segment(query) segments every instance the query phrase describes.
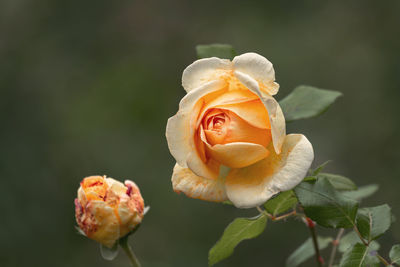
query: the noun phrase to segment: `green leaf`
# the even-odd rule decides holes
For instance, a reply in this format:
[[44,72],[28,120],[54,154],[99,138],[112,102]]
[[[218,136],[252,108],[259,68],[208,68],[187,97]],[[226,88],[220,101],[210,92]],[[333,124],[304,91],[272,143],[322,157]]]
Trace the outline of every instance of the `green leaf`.
[[329,108],[329,107],[342,93],[335,91],[320,89],[310,86],[301,85],[297,87],[287,96],[282,100],[279,103],[284,113],[285,118],[287,122],[301,119],[305,119],[317,116],[321,114]]
[[391,208],[386,204],[376,207],[359,209],[357,217],[357,227],[362,236],[367,240],[371,241],[379,237],[383,234],[390,228],[391,222]]
[[[311,238],[309,238],[298,248],[290,255],[286,262],[286,267],[295,267],[299,265],[307,260],[315,254],[315,249],[314,251],[313,243]],[[331,237],[318,237],[317,240],[318,238],[319,249],[322,250],[326,248],[333,240]]]
[[265,209],[270,213],[275,216],[278,214],[282,213],[292,208],[296,205],[298,201],[293,191],[289,190],[290,191],[283,192],[281,193],[277,196],[271,199],[264,204]]
[[363,264],[366,258],[368,252],[367,247],[360,243],[356,243],[351,250],[346,251],[340,263],[340,267],[359,267],[364,266]]
[[118,242],[115,242],[114,246],[111,248],[109,248],[105,246],[102,244],[100,244],[100,249],[101,255],[105,260],[109,260],[110,261],[114,259],[118,254]]
[[208,258],[209,262],[209,267],[228,257],[233,253],[235,247],[242,241],[248,239],[254,238],[261,234],[264,230],[266,226],[267,222],[267,217],[264,215],[260,215],[253,218],[238,218],[228,225],[223,234],[220,240],[210,249]]
[[326,161],[320,165],[314,170],[311,170],[310,168],[310,172],[311,176],[314,176],[320,173],[325,167],[325,166],[331,162],[331,160],[327,160],[329,161]]
[[334,174],[326,173],[319,173],[317,176],[318,180],[320,178],[326,178],[333,186],[336,190],[355,190],[358,188],[357,187],[353,181],[343,176]]
[[390,258],[392,262],[393,265],[393,263],[400,264],[400,245],[398,244],[396,245],[394,245],[391,249],[389,255]]
[[[343,253],[347,251],[354,245],[359,242],[360,242],[360,238],[353,230],[342,237],[340,240],[338,248],[339,252]],[[379,242],[373,241],[369,244],[371,250],[379,250],[380,246]]]
[[354,200],[345,197],[339,192],[335,190],[331,183],[325,177],[318,179],[313,185],[307,182],[303,182],[294,189],[299,201],[304,208],[305,214],[320,225],[325,227],[334,228],[352,228],[355,224],[355,219],[358,207],[358,202]]
[[378,190],[379,186],[375,184],[370,184],[372,185],[363,186],[358,188],[357,190],[348,192],[344,192],[343,194],[348,197],[359,201],[372,195]]
[[233,59],[237,54],[233,47],[231,45],[225,44],[211,44],[209,45],[197,45],[196,48],[197,55],[199,59],[203,58],[216,57],[224,59]]

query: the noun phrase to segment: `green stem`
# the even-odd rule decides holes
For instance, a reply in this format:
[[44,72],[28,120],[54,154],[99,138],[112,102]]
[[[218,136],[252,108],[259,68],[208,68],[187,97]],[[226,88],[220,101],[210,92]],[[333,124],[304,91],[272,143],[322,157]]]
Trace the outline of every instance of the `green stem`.
[[383,257],[378,254],[376,255],[379,260],[386,266],[391,266],[389,262],[386,261]]
[[[359,231],[356,225],[354,225],[354,231],[355,231],[362,242],[368,249],[369,246],[369,242],[366,242]],[[391,265],[387,260],[377,253],[376,256],[381,262],[382,263],[386,266],[391,266]]]
[[133,267],[141,267],[141,265],[138,260],[136,256],[133,251],[128,242],[128,236],[126,236],[120,239],[120,245],[127,255],[130,260]]

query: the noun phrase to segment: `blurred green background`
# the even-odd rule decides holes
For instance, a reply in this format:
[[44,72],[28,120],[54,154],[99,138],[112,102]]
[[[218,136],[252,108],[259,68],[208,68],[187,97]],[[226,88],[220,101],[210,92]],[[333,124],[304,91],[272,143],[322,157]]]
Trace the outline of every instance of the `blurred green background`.
[[[359,184],[380,183],[380,191],[364,204],[377,205],[387,201],[400,218],[400,132],[400,2],[396,0],[380,1],[190,1],[177,0],[163,1],[62,1],[2,0],[0,4],[0,175],[1,179],[0,266],[128,266],[127,258],[122,254],[112,263],[100,258],[98,244],[76,234],[73,203],[80,180],[86,176],[96,174],[135,181],[141,188],[146,204],[152,207],[131,243],[144,266],[206,266],[208,250],[221,235],[225,226],[236,217],[257,214],[256,210],[238,210],[229,206],[190,199],[172,192],[170,178],[174,161],[168,150],[164,133],[167,119],[177,111],[179,101],[184,94],[180,82],[182,70],[195,59],[195,44],[231,43],[239,53],[251,51],[260,53],[273,62],[281,88],[277,98],[281,99],[297,85],[304,84],[341,91],[345,95],[320,118],[288,124],[288,132],[303,132],[314,145],[316,158],[314,165],[333,159],[327,170],[353,178]],[[285,223],[269,223],[266,231],[257,239],[240,244],[231,258],[222,262],[217,266],[283,266],[285,259],[309,234],[301,222],[290,221]],[[400,241],[400,225],[397,221],[383,240],[382,254],[386,256],[390,245]],[[311,261],[304,266],[314,266]]]

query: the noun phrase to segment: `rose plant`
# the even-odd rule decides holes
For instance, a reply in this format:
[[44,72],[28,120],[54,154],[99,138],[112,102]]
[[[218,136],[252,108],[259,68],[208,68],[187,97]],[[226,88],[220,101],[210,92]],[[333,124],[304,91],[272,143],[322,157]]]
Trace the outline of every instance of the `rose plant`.
[[[373,194],[377,189],[376,184],[358,188],[350,179],[340,175],[322,172],[326,163],[314,169],[309,169],[314,157],[312,145],[303,134],[286,134],[285,116],[287,121],[310,118],[322,114],[342,93],[334,91],[320,89],[309,86],[300,86],[278,103],[274,97],[280,87],[275,81],[275,71],[270,61],[255,53],[246,53],[238,56],[230,45],[197,45],[197,52],[199,59],[185,69],[182,76],[182,85],[187,93],[180,102],[178,113],[168,120],[166,133],[169,149],[176,162],[171,179],[174,191],[183,193],[188,197],[234,205],[238,208],[256,208],[258,215],[250,218],[238,218],[228,225],[219,241],[209,250],[209,266],[213,265],[230,256],[241,241],[256,237],[264,231],[268,220],[279,221],[294,217],[303,221],[310,231],[311,237],[292,253],[286,262],[286,266],[293,267],[300,265],[314,255],[317,265],[339,266],[394,266],[400,263],[400,245],[395,245],[390,252],[390,261],[378,254],[379,244],[375,240],[388,230],[394,218],[388,205],[359,209],[360,200]],[[316,232],[317,227],[339,229],[336,237],[318,236]],[[332,249],[328,261],[324,261],[323,250],[331,245]],[[344,235],[347,228],[351,230]],[[340,263],[338,257],[342,253]]]

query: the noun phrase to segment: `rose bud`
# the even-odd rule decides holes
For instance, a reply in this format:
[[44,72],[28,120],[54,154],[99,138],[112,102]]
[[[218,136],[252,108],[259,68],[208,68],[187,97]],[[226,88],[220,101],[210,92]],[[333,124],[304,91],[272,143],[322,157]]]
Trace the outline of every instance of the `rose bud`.
[[75,200],[75,215],[78,226],[84,232],[86,236],[110,248],[114,245],[116,241],[130,232],[141,223],[144,215],[144,201],[136,184],[130,180],[126,180],[124,184],[111,178],[99,176],[91,176],[83,179],[78,190],[78,196]]
[[[180,102],[178,113],[167,121],[166,136],[171,153],[177,162],[173,170],[172,181],[173,189],[177,192],[183,192],[189,197],[218,202],[229,200],[238,208],[251,208],[262,204],[274,195],[282,191],[290,190],[304,178],[314,158],[312,145],[303,134],[286,134],[285,118],[279,104],[273,96],[278,92],[279,86],[275,81],[275,73],[272,63],[265,58],[255,53],[247,53],[235,57],[232,61],[215,57],[197,60],[183,71],[182,84],[187,93]],[[229,167],[228,175],[219,175],[221,166]]]

